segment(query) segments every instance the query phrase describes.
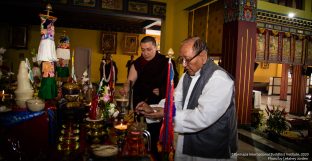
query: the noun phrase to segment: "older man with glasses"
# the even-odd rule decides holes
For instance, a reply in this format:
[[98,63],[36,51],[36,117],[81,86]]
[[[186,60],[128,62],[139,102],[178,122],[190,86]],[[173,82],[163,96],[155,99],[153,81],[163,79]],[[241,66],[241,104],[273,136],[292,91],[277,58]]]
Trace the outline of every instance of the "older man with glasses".
[[[205,42],[198,37],[192,37],[183,41],[180,48],[179,61],[184,67],[186,71],[182,76],[175,90],[174,100],[176,108],[176,115],[174,119],[175,129],[178,134],[175,158],[176,161],[195,161],[218,160],[236,160],[231,154],[237,152],[237,130],[234,87],[234,82],[230,75],[223,69],[214,63],[208,55],[208,51]],[[151,112],[151,107],[143,103],[136,107],[140,111],[148,118],[156,118],[160,115]]]

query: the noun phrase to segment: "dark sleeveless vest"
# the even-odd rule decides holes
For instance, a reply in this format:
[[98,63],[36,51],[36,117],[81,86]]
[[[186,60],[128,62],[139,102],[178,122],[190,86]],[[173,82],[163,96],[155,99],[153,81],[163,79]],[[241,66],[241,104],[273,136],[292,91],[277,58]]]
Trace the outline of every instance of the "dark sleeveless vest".
[[[184,136],[183,153],[189,155],[206,158],[219,158],[226,159],[231,157],[231,153],[235,153],[237,150],[237,125],[236,114],[234,89],[233,91],[231,102],[225,113],[213,124],[205,129],[198,132],[192,133],[185,133]],[[196,83],[190,97],[187,109],[195,109],[198,105],[198,99],[201,94],[204,87],[211,77],[213,73],[217,70],[221,70],[227,73],[226,71],[217,65],[209,58],[202,68],[200,72],[200,77]],[[183,80],[183,100],[185,100],[187,93],[189,87],[192,79],[187,73]]]

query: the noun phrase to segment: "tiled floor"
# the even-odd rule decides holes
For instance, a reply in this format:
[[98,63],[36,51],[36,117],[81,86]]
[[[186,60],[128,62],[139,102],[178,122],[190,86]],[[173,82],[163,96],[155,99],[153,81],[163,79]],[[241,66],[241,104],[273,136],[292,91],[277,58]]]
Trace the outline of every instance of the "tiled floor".
[[287,96],[287,101],[283,100],[280,100],[279,96],[277,95],[270,95],[272,96],[265,95],[261,95],[261,109],[266,107],[266,105],[272,106],[279,105],[281,109],[282,108],[285,108],[287,113],[288,111],[289,113],[290,103],[291,97],[289,96]]
[[[239,148],[237,154],[237,160],[240,161],[256,161],[279,160],[285,160],[285,155],[291,154],[295,154],[297,152],[292,149],[292,147],[287,147],[271,141],[264,138],[260,136],[245,130],[241,129],[238,130],[239,136],[239,140],[238,144]],[[279,105],[280,107],[281,108],[285,108],[286,112],[289,112],[290,104],[290,96],[288,96],[287,101],[281,100],[280,101],[279,96],[272,96],[262,95],[261,98],[261,104],[258,108],[265,110],[266,106],[267,105],[271,106],[275,105]],[[305,157],[304,160],[308,160],[312,158]],[[296,116],[288,115],[287,117],[298,117]],[[292,159],[297,159],[300,157],[295,157]]]

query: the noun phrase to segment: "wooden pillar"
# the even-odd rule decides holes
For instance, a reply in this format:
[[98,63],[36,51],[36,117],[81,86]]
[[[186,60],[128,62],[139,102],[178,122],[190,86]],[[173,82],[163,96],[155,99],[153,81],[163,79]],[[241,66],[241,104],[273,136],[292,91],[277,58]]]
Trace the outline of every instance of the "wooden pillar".
[[231,0],[229,1],[225,1],[225,21],[223,26],[222,55],[223,53],[222,61],[222,65],[228,72],[234,76],[235,80],[235,87],[236,97],[235,97],[238,122],[239,125],[247,125],[251,123],[252,95],[253,86],[254,68],[254,64],[256,48],[256,25],[255,21],[256,17],[256,2],[254,1],[247,2],[243,0],[239,0],[238,4],[235,0]]
[[285,100],[286,102],[287,98],[288,82],[288,73],[289,65],[287,64],[282,64],[281,80],[280,91],[280,100]]
[[305,105],[304,103],[305,99],[306,79],[307,80],[306,76],[302,74],[302,65],[295,65],[293,66],[292,81],[291,96],[290,109],[289,113],[291,114],[298,115],[304,115],[304,111]]

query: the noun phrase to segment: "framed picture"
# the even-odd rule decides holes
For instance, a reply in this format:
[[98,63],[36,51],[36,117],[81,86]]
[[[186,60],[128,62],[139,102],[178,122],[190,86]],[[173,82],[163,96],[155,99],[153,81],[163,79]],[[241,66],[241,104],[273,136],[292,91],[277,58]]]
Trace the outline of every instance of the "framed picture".
[[269,63],[265,62],[261,62],[261,68],[264,69],[269,69]]
[[138,49],[138,35],[130,35],[126,34],[124,38],[123,50],[124,54],[131,55],[135,54],[136,55],[137,55]]
[[136,13],[140,13],[147,14],[148,12],[148,3],[140,2],[133,1],[129,1],[128,4],[128,11]]
[[121,10],[119,11],[123,10],[123,0],[102,0],[101,7],[102,9],[117,10]]
[[117,33],[115,32],[104,32],[102,33],[101,42],[101,49],[103,53],[105,53],[116,54],[117,40]]
[[154,16],[165,17],[166,13],[166,4],[160,4],[156,3],[158,4],[152,4],[152,9],[151,7],[152,15]]
[[15,48],[22,48],[26,49],[27,48],[28,34],[28,29],[26,25],[21,25],[17,26],[14,26],[10,27],[10,34],[9,38],[10,42],[10,47]]
[[87,7],[95,7],[96,3],[96,1],[94,0],[73,0],[73,5],[75,5]]
[[68,0],[43,0],[43,2],[51,2],[53,5],[53,3],[58,4],[67,4],[68,2]]

